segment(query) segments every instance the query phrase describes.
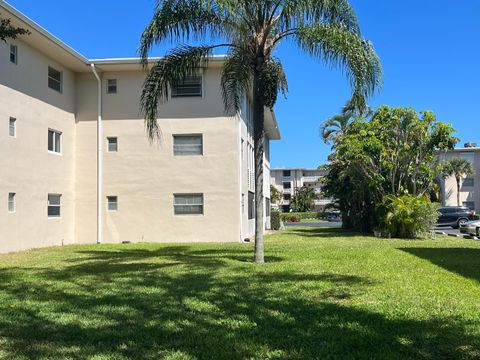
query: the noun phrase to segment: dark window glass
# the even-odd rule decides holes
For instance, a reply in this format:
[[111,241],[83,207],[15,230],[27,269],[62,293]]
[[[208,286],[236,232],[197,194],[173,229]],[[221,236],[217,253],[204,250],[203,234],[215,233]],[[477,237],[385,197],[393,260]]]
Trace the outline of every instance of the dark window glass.
[[200,76],[188,77],[185,81],[172,85],[172,97],[195,97],[202,96],[202,77]]
[[48,67],[48,87],[52,89],[59,92],[62,92],[62,73],[59,71],[51,67]]
[[249,220],[254,219],[255,215],[255,200],[254,194],[253,192],[249,192],[248,195],[248,218]]

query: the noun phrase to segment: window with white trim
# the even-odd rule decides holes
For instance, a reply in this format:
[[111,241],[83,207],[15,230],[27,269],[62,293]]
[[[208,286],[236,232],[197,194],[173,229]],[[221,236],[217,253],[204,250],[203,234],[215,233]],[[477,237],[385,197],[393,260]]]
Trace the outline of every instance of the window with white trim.
[[204,215],[204,198],[203,194],[174,194],[174,215]]
[[10,46],[10,62],[16,65],[18,64],[18,48],[16,45],[12,44]]
[[110,152],[117,152],[118,150],[118,141],[117,137],[107,137],[107,151]]
[[61,137],[62,133],[58,131],[50,129],[48,131],[48,151],[60,154],[61,152]]
[[174,156],[184,156],[203,155],[203,138],[201,134],[197,135],[173,135],[174,151]]
[[462,185],[465,187],[473,187],[474,185],[474,178],[465,178],[463,181]]
[[202,75],[197,75],[195,76],[191,76],[181,82],[172,85],[172,97],[202,97]]
[[61,215],[61,194],[48,194],[48,203],[47,207],[48,207],[47,211],[48,217],[53,218],[62,216]]
[[9,136],[12,137],[16,137],[16,119],[12,117],[10,117],[9,120]]
[[117,92],[117,79],[107,79],[107,94],[116,94]]
[[60,71],[54,68],[49,66],[48,69],[48,87],[52,89],[61,93],[62,92],[63,78],[63,73]]
[[16,209],[15,204],[15,198],[16,194],[14,193],[9,193],[8,196],[8,210],[10,213],[14,213]]
[[116,196],[107,196],[107,210],[111,212],[117,211],[118,209],[118,197]]

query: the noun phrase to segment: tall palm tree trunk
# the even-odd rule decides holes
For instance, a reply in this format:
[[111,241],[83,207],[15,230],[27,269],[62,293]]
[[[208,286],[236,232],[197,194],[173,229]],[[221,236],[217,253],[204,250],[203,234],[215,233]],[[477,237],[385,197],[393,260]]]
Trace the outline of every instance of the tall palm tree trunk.
[[457,206],[460,206],[460,193],[461,183],[461,179],[460,177],[456,177],[457,189]]
[[255,180],[255,242],[254,261],[257,263],[264,263],[264,241],[263,234],[264,218],[263,213],[264,203],[263,199],[264,173],[264,141],[265,137],[264,126],[264,107],[263,94],[261,94],[260,73],[259,71],[254,71],[253,88],[253,112],[254,134],[254,146]]

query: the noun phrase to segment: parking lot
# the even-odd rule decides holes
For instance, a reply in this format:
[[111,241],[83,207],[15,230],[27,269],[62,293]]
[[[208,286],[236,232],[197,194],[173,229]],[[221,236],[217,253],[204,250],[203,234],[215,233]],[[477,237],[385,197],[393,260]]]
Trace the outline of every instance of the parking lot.
[[434,227],[433,230],[437,235],[440,235],[441,233],[445,234],[449,236],[454,236],[468,238],[477,240],[475,239],[477,238],[466,234],[462,234],[459,229],[454,229],[451,227]]

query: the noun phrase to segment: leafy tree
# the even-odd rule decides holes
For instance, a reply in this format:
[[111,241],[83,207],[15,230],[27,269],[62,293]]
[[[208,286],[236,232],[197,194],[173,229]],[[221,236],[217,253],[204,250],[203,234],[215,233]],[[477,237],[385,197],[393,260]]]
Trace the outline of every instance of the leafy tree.
[[471,163],[467,160],[462,158],[455,157],[445,162],[443,169],[443,173],[445,177],[452,176],[456,179],[457,193],[457,206],[460,206],[460,190],[464,177],[471,174],[476,173]]
[[9,19],[4,19],[0,18],[0,39],[4,42],[9,38],[14,39],[19,35],[31,34],[28,30],[19,27],[15,27],[11,25],[11,20]]
[[[145,115],[146,126],[150,139],[156,138],[160,132],[157,121],[158,103],[168,100],[170,86],[186,79],[196,73],[197,69],[208,62],[215,49],[224,48],[228,54],[222,71],[221,86],[226,113],[232,115],[239,114],[243,94],[252,94],[253,109],[256,199],[263,199],[264,110],[275,105],[278,92],[287,90],[287,80],[280,60],[273,55],[282,41],[289,39],[308,55],[332,66],[342,68],[350,81],[353,92],[351,103],[360,111],[366,107],[366,99],[381,85],[382,73],[380,62],[371,43],[362,38],[354,11],[348,0],[158,0],[152,20],[143,33],[141,40],[140,54],[146,67],[148,55],[153,46],[166,41],[183,44],[173,49],[163,58],[152,65],[145,81],[141,98],[141,107]],[[263,225],[263,201],[256,201],[255,262],[264,263]],[[185,45],[192,41],[209,43],[207,45]]]
[[324,191],[327,196],[337,199],[343,214],[345,227],[363,231],[370,231],[379,223],[374,211],[387,195],[399,196],[405,194],[416,196],[422,196],[430,192],[434,186],[440,165],[437,160],[436,151],[452,149],[459,140],[452,135],[454,131],[451,125],[436,121],[435,115],[429,111],[418,113],[410,108],[393,108],[380,106],[369,121],[352,121],[347,134],[335,142],[334,151],[331,155],[328,175],[324,178],[325,182]]
[[277,203],[282,199],[282,194],[275,186],[271,185],[270,186],[270,196],[271,202],[276,204]]
[[317,197],[317,196],[313,188],[307,187],[304,186],[296,190],[294,196],[292,197],[290,205],[293,210],[300,212],[308,212],[313,209],[315,205],[314,201]]

